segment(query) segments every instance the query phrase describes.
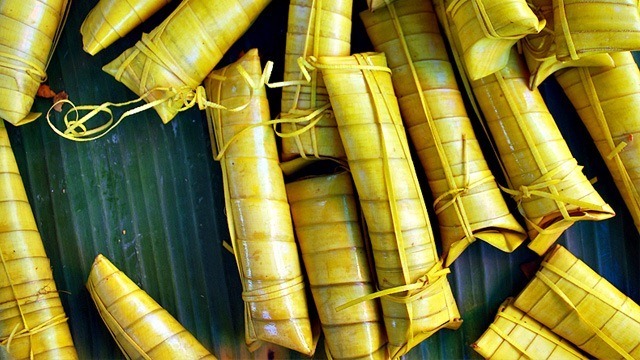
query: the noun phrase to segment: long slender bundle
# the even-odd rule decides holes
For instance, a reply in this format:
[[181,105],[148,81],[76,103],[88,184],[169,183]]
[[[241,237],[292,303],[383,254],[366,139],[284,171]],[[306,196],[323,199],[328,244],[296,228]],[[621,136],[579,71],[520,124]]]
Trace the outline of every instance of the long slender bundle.
[[353,188],[351,176],[347,173],[304,179],[286,185],[295,228],[311,289],[322,325],[328,351],[332,359],[387,359],[386,336],[378,300],[374,299],[363,302],[341,311],[336,311],[337,307],[356,297],[366,296],[376,291],[375,280],[371,274],[361,228],[359,222],[360,217],[357,207],[357,199]]
[[448,269],[443,269],[437,254],[429,219],[413,165],[385,57],[383,53],[364,53],[346,57],[321,57],[315,65],[322,71],[336,117],[337,123],[369,232],[378,283],[389,344],[390,355],[395,359],[441,328],[456,328],[460,325],[459,313],[446,276]]
[[66,316],[53,278],[50,262],[45,252],[9,140],[4,123],[0,119],[0,259],[2,266],[0,273],[0,343],[6,346],[13,358],[18,359],[40,358],[45,359],[76,359],[77,355],[69,329]]
[[539,33],[545,25],[544,19],[539,19],[530,8],[525,0],[488,1],[484,0],[448,0],[446,12],[455,26],[454,34],[460,43],[464,65],[470,78],[474,80],[487,76],[505,67],[508,61],[510,50],[517,41],[529,34]]
[[436,17],[430,1],[416,0],[401,0],[373,13],[365,11],[360,14],[375,49],[386,54],[392,73],[392,80],[406,127],[425,171],[435,201],[434,205],[439,222],[445,261],[445,266],[449,266],[462,252],[466,247],[479,238],[504,251],[511,252],[525,240],[527,234],[510,212],[485,160],[465,108],[442,37],[439,31]]
[[96,5],[88,14],[82,24],[80,30],[83,37],[83,47],[86,52],[92,55],[96,54],[127,34],[132,30],[150,17],[156,12],[172,0],[100,0]]
[[557,79],[584,122],[607,166],[634,220],[635,225],[640,230],[640,161],[638,157],[640,146],[633,138],[640,135],[640,72],[631,52],[611,53],[616,67],[573,68],[556,74]]
[[301,268],[282,171],[280,170],[274,131],[268,126],[255,126],[270,120],[268,100],[263,86],[253,90],[238,68],[243,68],[256,85],[261,77],[261,67],[257,49],[248,52],[236,63],[211,73],[205,81],[207,97],[224,106],[236,107],[250,102],[246,109],[238,112],[230,112],[217,109],[207,111],[212,139],[220,155],[225,193],[225,204],[231,239],[244,290],[246,339],[251,348],[258,339],[278,344],[309,355],[315,351],[313,341]]
[[40,83],[46,79],[46,70],[50,56],[62,26],[69,4],[69,0],[3,0],[0,4],[0,57],[0,119],[4,119],[15,125],[21,125],[36,119],[39,114],[29,114]]
[[521,47],[528,67],[530,72],[530,88],[534,89],[548,77],[556,71],[564,68],[580,66],[613,66],[613,61],[610,55],[606,53],[587,55],[574,60],[572,59],[561,61],[557,59],[556,54],[554,13],[552,0],[531,0],[530,5],[547,23],[540,33],[528,35],[520,41]]
[[[612,217],[616,214],[602,199],[582,172],[582,168],[573,157],[542,97],[538,90],[528,88],[529,74],[520,56],[513,49],[508,65],[501,71],[480,80],[465,83],[470,96],[475,96],[477,115],[481,116],[479,109],[484,113],[483,126],[492,134],[495,150],[499,155],[509,188],[503,188],[517,201],[519,210],[526,221],[531,242],[528,246],[539,254],[543,254],[563,232],[575,222],[581,220],[600,220]],[[443,0],[435,0],[438,17],[444,28],[457,61],[461,61],[459,44],[452,35],[456,30],[446,16]]]
[[523,358],[528,359],[583,360],[588,359],[570,343],[555,334],[549,329],[517,308],[513,304],[513,298],[508,298],[500,307],[494,321],[476,342],[471,345],[473,349],[486,359],[516,359]]
[[556,55],[559,60],[575,60],[585,55],[597,53],[604,53],[630,51],[640,49],[640,13],[638,0],[610,0],[604,1],[582,0],[553,0],[555,29]]
[[168,312],[105,257],[101,254],[96,257],[91,269],[86,286],[95,304],[102,319],[125,356],[129,359],[216,359],[211,353]]
[[610,206],[603,200],[583,173],[582,167],[577,164],[539,92],[528,88],[528,74],[521,58],[513,50],[510,62],[506,68],[495,74],[471,84],[485,117],[486,123],[496,143],[510,182],[510,189],[505,189],[516,200],[529,228],[530,248],[540,254],[544,254],[565,229],[580,220],[603,220],[616,215]]
[[195,90],[212,70],[232,44],[243,34],[271,0],[184,0],[169,17],[149,34],[143,34],[142,39],[102,69],[110,74],[148,102],[153,104],[164,124],[169,122],[186,103],[193,100]]
[[[294,0],[290,2],[284,70],[284,82],[303,80],[303,75],[298,64],[298,58],[312,56],[348,56],[350,51],[352,0]],[[316,125],[301,133],[297,133],[300,128],[306,126],[310,122],[303,122],[294,124],[286,123],[281,124],[282,140],[282,159],[286,161],[298,156],[305,156],[345,158],[345,154],[338,132],[333,112],[327,108],[312,119]],[[317,110],[330,104],[328,95],[320,72],[312,70],[309,83],[283,87],[282,91],[281,108],[281,118],[299,118],[310,115]]]
[[602,359],[640,359],[640,306],[620,291],[559,244],[546,256],[534,278],[516,298],[514,305],[532,317],[592,356]]

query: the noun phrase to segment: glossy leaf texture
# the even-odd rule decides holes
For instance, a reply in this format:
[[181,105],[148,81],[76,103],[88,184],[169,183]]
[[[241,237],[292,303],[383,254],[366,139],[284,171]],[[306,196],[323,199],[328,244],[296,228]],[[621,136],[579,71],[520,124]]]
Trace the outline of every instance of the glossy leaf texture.
[[[19,127],[7,124],[11,142],[65,308],[79,358],[118,358],[122,356],[96,311],[84,286],[94,257],[99,253],[104,254],[179,321],[208,349],[220,358],[306,358],[301,355],[275,346],[265,346],[251,356],[244,345],[243,307],[240,282],[233,255],[223,248],[223,242],[229,239],[225,216],[220,165],[213,161],[205,113],[191,108],[165,126],[154,111],[147,111],[128,118],[106,136],[92,142],[78,143],[63,139],[52,132],[44,119]],[[640,302],[640,237],[588,133],[555,80],[549,77],[540,89],[570,148],[589,178],[598,177],[594,187],[618,214],[606,221],[576,223],[564,233],[559,242],[635,301]],[[438,358],[479,358],[470,346],[488,327],[500,305],[507,297],[517,295],[528,282],[521,267],[536,268],[537,255],[523,245],[510,255],[481,242],[475,242],[455,261],[448,277],[464,321],[459,331],[442,330],[408,353],[407,359]],[[166,17],[178,3],[174,1],[127,36],[93,57],[83,52],[80,25],[97,0],[74,1],[65,29],[48,69],[48,83],[55,92],[65,90],[74,103],[81,105],[132,100],[135,95],[100,69]],[[288,1],[273,1],[258,18],[251,28],[227,53],[218,67],[229,64],[253,47],[258,47],[262,61],[275,60],[272,81],[282,80],[287,25]],[[360,19],[353,17],[352,53],[373,50]],[[494,155],[477,120],[472,114],[471,119],[493,171],[499,177]],[[272,118],[280,112],[280,90],[271,88],[268,92]],[[51,105],[51,99],[37,99],[34,110],[46,112]],[[355,0],[353,14],[366,9],[367,1]],[[420,178],[426,202],[430,204],[430,193],[425,179]],[[324,350],[320,346],[314,358],[325,358]],[[53,120],[60,125],[62,117],[57,113]],[[513,201],[507,197],[507,203],[515,209]]]

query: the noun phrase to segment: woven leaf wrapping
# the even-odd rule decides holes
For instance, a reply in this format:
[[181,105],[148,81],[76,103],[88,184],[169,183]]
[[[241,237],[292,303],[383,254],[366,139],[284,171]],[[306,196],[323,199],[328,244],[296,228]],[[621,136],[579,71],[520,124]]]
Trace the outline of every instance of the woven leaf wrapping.
[[603,359],[640,359],[640,306],[591,269],[562,246],[558,245],[547,254],[539,270],[533,279],[515,300],[514,305],[532,317],[592,356]]
[[587,54],[627,51],[640,49],[640,14],[638,0],[610,0],[604,1],[582,0],[553,0],[555,31],[555,41],[557,46],[556,55],[559,60],[575,60]]
[[0,294],[2,306],[0,308],[0,342],[7,347],[13,359],[46,358],[75,359],[77,356],[66,318],[53,277],[49,259],[46,255],[9,140],[4,121],[0,121],[0,259],[2,263],[0,274]]
[[[284,82],[304,79],[297,61],[301,57],[316,56],[348,56],[350,52],[352,0],[293,0],[290,4],[285,59]],[[294,136],[282,135],[282,159],[286,161],[298,156],[332,157],[344,158],[344,151],[332,112],[328,109],[317,114],[313,121],[318,121],[310,129]],[[282,109],[281,118],[301,118],[330,103],[320,71],[312,71],[310,82],[306,84],[284,87],[282,91],[281,107]],[[309,123],[303,122],[298,124],[283,123],[280,130],[284,134],[292,134]]]
[[640,195],[638,191],[640,187],[640,161],[638,157],[640,146],[634,138],[640,134],[640,72],[630,52],[610,54],[615,62],[615,67],[573,68],[559,73],[555,76],[581,117],[609,169],[616,184],[634,220],[636,226],[640,231]]
[[4,119],[15,125],[21,125],[37,119],[37,115],[29,113],[40,84],[46,77],[46,70],[52,49],[61,29],[60,27],[69,5],[68,0],[48,0],[44,1],[28,0],[4,0],[0,5],[0,57],[0,119]]
[[194,91],[211,71],[230,47],[248,28],[271,0],[185,0],[175,9],[168,18],[149,34],[144,34],[139,42],[103,68],[107,72],[150,103],[157,103],[154,107],[164,123],[169,122],[186,103],[192,100]]
[[384,54],[374,53],[364,53],[346,57],[321,57],[316,64],[322,71],[329,94],[370,237],[379,289],[390,292],[381,297],[382,306],[389,343],[389,352],[392,357],[397,358],[442,327],[457,328],[460,324],[459,313],[446,276],[448,269],[443,269],[438,257],[426,208],[416,176],[399,112]]
[[129,359],[215,359],[198,341],[194,336],[190,333],[168,312],[105,257],[99,254],[93,263],[86,286],[95,304],[102,319],[125,356]]
[[540,32],[545,24],[544,20],[539,20],[529,7],[525,0],[499,1],[473,0],[448,0],[446,11],[456,29],[454,33],[461,45],[461,53],[464,60],[464,66],[470,78],[475,80],[491,74],[506,66],[510,50],[517,41],[528,34],[534,34]]
[[434,205],[439,221],[446,267],[450,264],[478,237],[505,251],[512,252],[526,237],[525,231],[510,213],[483,155],[464,106],[431,3],[420,0],[401,0],[373,13],[365,11],[360,14],[376,50],[385,53],[392,71],[392,79],[405,124],[427,176],[433,197],[437,199]]
[[211,73],[204,82],[208,98],[223,106],[236,107],[249,103],[245,110],[237,112],[209,109],[210,129],[214,134],[213,142],[221,153],[221,163],[225,192],[225,204],[230,233],[243,287],[243,299],[245,303],[246,340],[250,346],[258,339],[278,344],[305,354],[313,354],[314,348],[303,280],[282,171],[280,170],[274,131],[268,126],[255,126],[270,119],[269,107],[264,86],[253,90],[237,68],[244,69],[255,84],[259,83],[261,76],[261,68],[257,50],[252,49],[236,63]]
[[522,50],[528,67],[530,72],[530,81],[529,85],[531,89],[535,88],[549,76],[556,71],[565,68],[577,66],[613,66],[613,61],[610,56],[606,53],[587,55],[575,60],[569,60],[561,61],[557,59],[556,54],[553,9],[553,5],[552,0],[534,0],[530,2],[530,6],[546,20],[546,25],[540,33],[536,34],[530,34],[521,40]]
[[80,31],[83,37],[83,47],[85,51],[92,55],[94,55],[114,42],[127,34],[136,27],[146,20],[165,5],[172,0],[100,0],[92,10],[88,14],[81,26]]
[[306,179],[287,184],[287,192],[290,204],[295,228],[311,289],[322,325],[328,351],[333,359],[351,359],[358,358],[387,359],[386,336],[378,301],[374,299],[359,303],[347,309],[336,311],[337,307],[356,297],[365,296],[376,291],[374,280],[369,269],[368,260],[359,220],[359,214],[351,177],[347,172],[339,174]]
[[583,354],[570,343],[555,334],[549,329],[517,308],[513,304],[513,298],[508,298],[500,307],[494,321],[489,327],[471,347],[486,359],[516,359],[523,358],[527,359],[570,360],[587,360]]

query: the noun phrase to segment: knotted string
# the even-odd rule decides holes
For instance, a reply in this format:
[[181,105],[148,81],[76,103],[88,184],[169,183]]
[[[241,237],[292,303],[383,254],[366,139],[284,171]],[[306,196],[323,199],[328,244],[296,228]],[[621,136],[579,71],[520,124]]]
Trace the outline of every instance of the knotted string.
[[[318,78],[318,72],[314,70],[310,73],[299,72],[299,80],[295,85],[295,89],[292,108],[287,110],[281,116],[290,118],[295,116],[301,112],[306,115],[305,111],[313,111],[317,108]],[[321,36],[320,32],[322,24],[323,0],[312,0],[306,28],[302,58],[309,56],[318,57],[319,53]],[[314,158],[321,158],[318,148],[318,139],[315,126],[308,127],[306,125],[304,131],[297,130],[297,125],[294,124],[294,131],[285,133],[276,131],[277,135],[283,138],[293,137],[300,156],[307,159],[307,155],[302,141],[300,137],[301,134],[308,132],[310,137],[313,154]],[[310,108],[307,110],[298,108],[303,86],[309,87],[310,95]],[[313,125],[318,123],[323,117],[327,116],[331,118],[332,112],[328,112],[320,115]],[[309,54],[311,32],[312,24],[314,29],[313,38],[313,43],[311,47],[312,52]],[[299,69],[301,67],[300,61],[298,62]],[[306,82],[301,81],[306,78]]]
[[[540,178],[528,185],[523,185],[516,189],[508,189],[500,187],[505,191],[516,198],[519,208],[523,214],[528,224],[534,224],[528,218],[522,209],[521,202],[529,199],[534,195],[554,201],[563,218],[567,220],[572,218],[565,204],[577,205],[582,208],[593,210],[602,211],[604,207],[578,200],[561,194],[556,185],[570,178],[576,172],[581,171],[582,167],[578,166],[576,162],[573,158],[564,162],[552,169],[548,169],[545,161],[530,131],[526,120],[518,107],[517,102],[511,90],[507,85],[505,80],[500,72],[494,74],[494,75],[515,120],[524,138],[536,165],[541,174]],[[571,163],[572,168],[562,180],[553,179],[554,176],[561,172],[567,163]],[[543,188],[547,188],[547,191],[542,191]]]

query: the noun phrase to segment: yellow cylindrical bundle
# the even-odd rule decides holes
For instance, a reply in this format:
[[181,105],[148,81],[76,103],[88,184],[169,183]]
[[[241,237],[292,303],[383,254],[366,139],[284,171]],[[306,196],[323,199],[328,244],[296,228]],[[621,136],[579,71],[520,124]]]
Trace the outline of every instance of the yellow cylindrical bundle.
[[582,0],[553,0],[555,29],[556,55],[559,60],[563,61],[571,59],[575,60],[583,56],[596,53],[604,53],[630,51],[640,49],[640,13],[638,0],[610,0],[604,1]]
[[557,73],[557,79],[584,122],[607,166],[634,220],[635,225],[640,230],[640,195],[638,190],[640,186],[640,144],[634,140],[640,133],[640,72],[631,52],[611,53],[616,67],[576,68]]
[[216,358],[168,312],[105,257],[99,254],[93,263],[86,286],[95,304],[102,319],[121,350],[128,359],[212,359]]
[[236,107],[249,103],[244,110],[237,112],[210,109],[206,112],[210,120],[210,130],[214,135],[213,141],[221,153],[221,164],[224,184],[226,211],[233,247],[240,273],[246,310],[247,343],[251,346],[258,340],[272,342],[309,355],[314,352],[314,347],[301,268],[282,171],[279,164],[275,135],[270,126],[259,125],[270,120],[269,105],[263,85],[253,90],[238,69],[243,68],[255,84],[259,84],[262,72],[257,49],[251,49],[236,63],[211,73],[204,82],[208,98],[223,106]]
[[431,3],[423,0],[400,0],[373,13],[365,11],[360,14],[376,50],[386,54],[392,73],[393,83],[405,124],[426,174],[435,201],[434,206],[438,217],[445,261],[445,266],[449,266],[462,252],[466,247],[479,238],[504,251],[511,252],[525,240],[527,234],[510,212],[483,155],[464,106]]
[[[294,0],[290,2],[284,70],[284,82],[304,80],[297,58],[312,56],[346,56],[350,54],[352,0]],[[333,114],[329,108],[315,116],[312,120],[318,122],[308,130],[294,136],[285,135],[282,139],[282,159],[286,161],[298,156],[307,156],[345,158],[344,149],[341,142]],[[282,109],[280,117],[284,119],[294,119],[306,116],[330,103],[320,71],[310,71],[310,83],[284,87],[282,91],[281,107]],[[281,129],[282,134],[291,134],[309,124],[309,121],[292,124],[283,122]]]
[[534,278],[516,298],[514,305],[562,337],[596,358],[605,359],[640,359],[640,306],[599,275],[588,266],[560,245],[556,245],[546,256]]
[[9,140],[4,121],[0,120],[0,259],[2,266],[0,273],[0,344],[5,345],[13,359],[76,359],[77,355],[69,329],[66,316],[54,281],[49,259],[46,255]]
[[530,359],[565,360],[588,360],[583,354],[570,343],[555,334],[549,329],[517,308],[513,304],[513,298],[508,298],[500,307],[494,321],[475,343],[471,345],[473,349],[486,359],[517,359],[521,358]]
[[426,208],[417,179],[384,53],[364,53],[346,57],[321,57],[315,65],[322,70],[331,101],[370,237],[381,300],[391,357],[398,357],[441,328],[456,328],[460,325],[459,313],[446,276],[448,269],[443,269],[438,257]]
[[172,0],[100,0],[96,5],[88,14],[81,26],[80,31],[83,37],[83,48],[89,54],[94,55],[114,42],[127,34],[132,30],[150,17],[156,12]]
[[454,34],[461,45],[461,53],[464,60],[464,65],[469,77],[474,80],[484,77],[502,69],[507,65],[510,50],[517,41],[529,34],[539,33],[544,27],[545,23],[544,19],[540,20],[529,7],[525,0],[506,0],[502,1],[486,0],[446,0],[447,14],[455,26],[456,30]]
[[30,113],[40,83],[46,79],[46,70],[52,49],[59,33],[61,24],[68,8],[68,0],[3,0],[0,4],[0,56],[0,119],[4,119],[15,125],[21,125],[34,120],[38,116]]
[[530,80],[529,85],[531,89],[534,89],[548,77],[556,71],[564,68],[580,66],[613,66],[613,61],[607,53],[588,55],[575,60],[569,60],[561,61],[556,58],[556,51],[554,25],[553,4],[553,0],[532,0],[529,5],[546,20],[546,25],[540,33],[536,34],[530,34],[521,40],[521,46],[523,54],[530,72]]
[[138,95],[143,96],[146,102],[160,101],[154,106],[164,124],[169,122],[185,104],[193,99],[193,93],[232,45],[248,28],[271,0],[184,0],[169,17],[149,34],[143,34],[142,39],[107,65],[102,68]]
[[472,83],[474,92],[500,155],[501,161],[508,177],[510,189],[505,190],[518,202],[518,206],[526,221],[531,242],[528,246],[539,254],[544,254],[567,227],[580,220],[600,220],[612,217],[615,213],[603,200],[583,173],[569,149],[545,103],[539,91],[528,89],[528,73],[522,60],[514,50],[509,63],[502,71]]
[[376,291],[375,280],[371,274],[361,228],[359,222],[360,218],[351,177],[347,172],[335,175],[331,175],[305,179],[287,184],[287,191],[292,213],[294,225],[313,296],[323,328],[327,348],[332,359],[387,359],[386,335],[377,298],[366,301],[336,312],[337,307],[357,297],[366,296]]

